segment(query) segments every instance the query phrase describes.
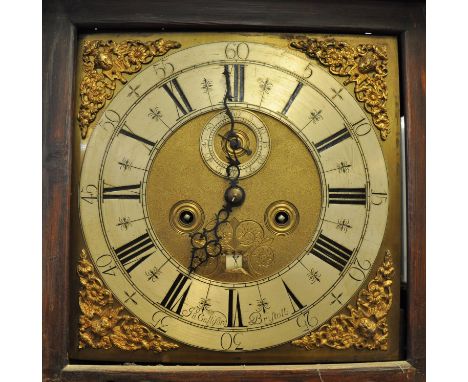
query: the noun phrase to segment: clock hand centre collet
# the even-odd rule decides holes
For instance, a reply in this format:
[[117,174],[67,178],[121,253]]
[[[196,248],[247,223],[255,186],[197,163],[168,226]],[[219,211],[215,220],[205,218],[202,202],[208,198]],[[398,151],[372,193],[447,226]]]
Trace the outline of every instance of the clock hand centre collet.
[[237,207],[243,204],[243,203],[245,199],[245,192],[242,187],[238,186],[229,186],[231,187],[227,188],[224,195],[225,201],[233,206]]

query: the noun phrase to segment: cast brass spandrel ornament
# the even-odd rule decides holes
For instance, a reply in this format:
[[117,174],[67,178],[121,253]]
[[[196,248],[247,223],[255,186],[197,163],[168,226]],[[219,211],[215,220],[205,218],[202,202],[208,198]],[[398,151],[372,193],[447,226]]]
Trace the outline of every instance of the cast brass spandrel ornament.
[[178,345],[165,340],[146,326],[141,324],[138,319],[124,313],[124,307],[114,300],[111,292],[104,287],[103,283],[96,275],[94,267],[88,258],[86,251],[82,250],[77,268],[81,286],[79,294],[79,305],[81,310],[79,336],[79,349],[89,348],[98,349],[110,349],[114,347],[124,350],[131,351],[140,349],[161,352],[178,348]]
[[78,120],[82,138],[86,138],[90,124],[95,120],[97,114],[113,96],[117,80],[124,84],[128,81],[123,74],[131,74],[140,71],[143,65],[152,61],[154,57],[165,55],[169,50],[180,48],[181,44],[176,41],[159,39],[147,42],[135,40],[128,40],[120,42],[115,42],[111,40],[85,40],[83,48],[83,75],[80,86],[81,103],[78,115]]
[[329,323],[301,338],[292,342],[292,344],[310,350],[317,348],[326,347],[341,350],[351,348],[373,350],[388,350],[388,331],[387,316],[391,306],[393,297],[391,287],[393,282],[394,268],[391,253],[387,250],[382,264],[379,268],[376,275],[369,283],[367,287],[359,292],[356,306],[348,305],[349,315],[341,314],[332,318]]
[[360,44],[354,47],[345,42],[332,40],[320,40],[308,38],[306,39],[291,41],[290,46],[305,53],[309,57],[316,60],[329,69],[330,73],[347,78],[343,84],[355,83],[355,95],[359,101],[364,103],[365,110],[372,115],[374,125],[380,132],[381,139],[386,140],[390,132],[390,122],[386,106],[388,95],[386,80],[388,69],[388,59],[386,47],[382,45],[372,44]]

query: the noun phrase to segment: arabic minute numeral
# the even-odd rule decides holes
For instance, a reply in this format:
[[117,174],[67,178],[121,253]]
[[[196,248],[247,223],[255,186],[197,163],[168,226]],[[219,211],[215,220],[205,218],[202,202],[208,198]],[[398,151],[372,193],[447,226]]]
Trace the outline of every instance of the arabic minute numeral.
[[227,59],[236,59],[245,60],[248,58],[250,51],[249,45],[248,44],[244,42],[238,43],[231,42],[226,45],[225,51],[225,55]]
[[312,66],[311,64],[308,64],[304,70],[304,73],[303,78],[307,79],[311,77],[313,75],[313,71]]
[[98,268],[99,268],[101,273],[112,276],[115,276],[115,270],[117,267],[112,257],[108,254],[106,254],[99,256],[96,260],[96,264]]
[[380,205],[386,202],[388,198],[388,194],[384,192],[375,192],[371,190],[371,203],[374,205]]
[[244,348],[240,347],[241,343],[240,339],[241,333],[226,333],[228,332],[221,334],[220,342],[221,348],[224,350],[244,350],[242,349]]
[[154,328],[161,331],[165,333],[167,332],[168,323],[166,322],[171,318],[164,313],[164,312],[158,310],[153,314],[152,318],[153,324],[152,324]]
[[114,128],[118,125],[121,119],[120,115],[115,111],[110,109],[104,113],[104,115],[105,121],[101,124],[103,128],[107,128],[109,127],[113,129]]
[[359,260],[360,259],[356,259],[352,267],[349,268],[348,274],[352,279],[359,282],[364,280],[367,274],[363,271],[367,271],[370,269],[371,265],[370,261],[366,260],[364,260],[362,264]]
[[297,316],[296,321],[296,323],[299,327],[304,329],[304,332],[308,332],[311,328],[315,327],[318,323],[318,321],[317,317],[313,316],[310,315],[310,311],[307,311]]
[[173,64],[165,62],[164,59],[159,62],[158,63],[153,65],[154,71],[155,69],[156,76],[161,78],[165,78],[172,74],[173,73],[175,69]]
[[352,123],[352,128],[356,134],[356,135],[361,137],[366,135],[371,131],[371,127],[367,119],[363,118],[361,120],[353,124]]

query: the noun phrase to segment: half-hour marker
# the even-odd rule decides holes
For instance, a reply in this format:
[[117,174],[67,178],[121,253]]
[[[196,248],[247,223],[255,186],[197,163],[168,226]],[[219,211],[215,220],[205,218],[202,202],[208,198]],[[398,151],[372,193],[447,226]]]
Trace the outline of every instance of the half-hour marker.
[[321,109],[319,110],[314,109],[311,113],[310,111],[309,118],[310,122],[311,122],[314,124],[318,123],[321,120],[323,120],[322,110]]
[[236,102],[244,102],[244,96],[245,74],[245,64],[232,64],[230,65],[225,65],[225,70],[228,70],[231,74],[233,71],[233,91],[231,95],[232,96],[231,101]]
[[360,136],[361,137],[366,135],[372,130],[371,126],[366,118],[362,118],[362,119],[351,125],[352,129],[355,131],[356,135]]
[[148,233],[146,233],[123,245],[118,248],[114,249],[117,256],[120,262],[129,274],[139,265],[149,257],[153,252],[147,253],[152,249],[154,249],[154,245]]
[[176,105],[178,112],[180,111],[183,115],[185,115],[193,110],[177,79],[176,77],[170,81],[162,86],[167,93]]
[[308,118],[309,120],[301,130],[303,130],[311,123],[316,124],[321,120],[323,120],[322,110],[321,109],[319,110],[315,109],[311,112],[310,113]]
[[162,306],[180,315],[191,286],[191,282],[187,283],[189,278],[181,273],[179,273],[170,288],[161,302]]
[[341,161],[341,162],[337,164],[336,171],[337,169],[338,173],[344,174],[349,173],[349,171],[352,166],[346,161]]
[[119,134],[123,135],[141,142],[145,144],[150,146],[154,146],[155,144],[155,143],[134,133],[133,132],[121,129],[119,132]]
[[342,100],[343,100],[343,96],[340,93],[342,92],[343,88],[341,88],[338,90],[337,90],[333,88],[331,88],[331,89],[334,94],[331,98],[334,99],[337,97]]
[[127,230],[132,226],[134,222],[137,222],[145,219],[145,217],[140,218],[136,219],[132,219],[128,216],[118,217],[118,223],[115,225],[118,227],[122,230]]
[[131,171],[134,169],[140,170],[145,172],[148,171],[144,168],[133,165],[133,162],[129,159],[124,157],[119,161],[117,162],[119,166],[120,169],[124,172]]
[[352,166],[351,164],[350,164],[346,161],[341,161],[337,163],[336,167],[325,171],[325,172],[329,172],[336,171],[340,174],[345,174],[349,173]]
[[352,227],[350,224],[350,220],[348,219],[342,218],[335,221],[325,219],[321,219],[324,221],[329,223],[334,224],[336,229],[344,233],[347,233],[348,230],[353,228]]
[[290,107],[299,93],[303,86],[303,83],[299,81],[296,87],[290,97],[286,104],[281,112],[281,114],[285,115],[288,111]]
[[232,289],[228,289],[228,318],[227,327],[244,327],[242,319],[240,304],[239,291]]
[[330,304],[331,305],[332,305],[337,302],[339,305],[343,305],[342,301],[339,299],[342,297],[343,293],[344,292],[342,292],[337,295],[335,295],[332,291],[331,296],[333,299]]
[[161,273],[161,269],[157,267],[154,267],[144,272],[147,277],[147,281],[157,282],[155,281],[158,280]]
[[318,238],[311,251],[311,253],[317,257],[330,265],[336,269],[341,272],[344,268],[352,255],[353,251],[347,248],[322,234],[320,234]]
[[89,204],[93,204],[97,199],[97,196],[98,190],[96,186],[90,184],[80,190],[80,197],[81,199]]
[[282,280],[284,286],[288,295],[290,302],[294,312],[302,309],[304,306],[296,296],[291,290],[284,280]]
[[103,187],[103,196],[102,194],[103,199],[140,199],[140,191],[141,183],[137,184],[113,187]]
[[259,105],[259,107],[261,107],[265,96],[269,94],[273,86],[273,84],[270,80],[269,78],[263,78],[258,80],[259,84],[260,94],[261,92],[261,97]]
[[343,128],[343,129],[337,132],[326,138],[315,144],[315,146],[319,152],[321,152],[333,146],[350,137],[351,137],[350,133],[346,127]]
[[328,187],[328,204],[347,204],[366,205],[366,188],[334,188]]
[[169,126],[166,123],[163,118],[164,117],[162,112],[161,111],[158,106],[154,106],[150,108],[149,109],[148,117],[156,121],[161,121],[169,130]]

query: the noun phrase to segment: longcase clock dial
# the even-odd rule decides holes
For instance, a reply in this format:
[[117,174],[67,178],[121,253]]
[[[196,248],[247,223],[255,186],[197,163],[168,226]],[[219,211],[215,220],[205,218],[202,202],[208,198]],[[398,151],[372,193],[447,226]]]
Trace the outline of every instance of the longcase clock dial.
[[84,238],[92,260],[106,285],[129,312],[163,335],[190,346],[222,352],[245,352],[274,347],[291,341],[318,328],[343,309],[365,283],[379,254],[387,223],[390,192],[386,161],[372,120],[349,90],[318,63],[282,47],[240,39],[202,43],[171,51],[162,59],[146,66],[123,86],[102,111],[87,145],[81,170],[79,211]]

